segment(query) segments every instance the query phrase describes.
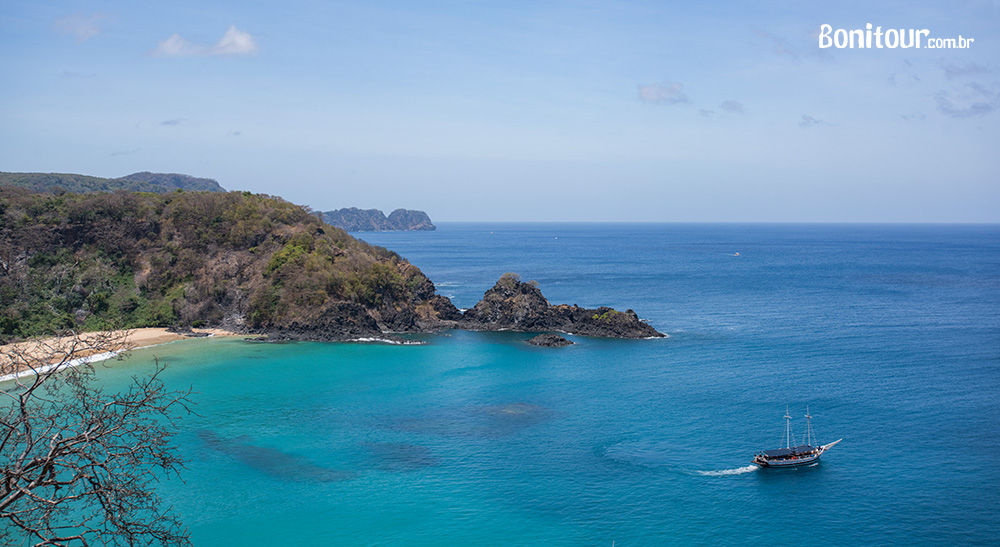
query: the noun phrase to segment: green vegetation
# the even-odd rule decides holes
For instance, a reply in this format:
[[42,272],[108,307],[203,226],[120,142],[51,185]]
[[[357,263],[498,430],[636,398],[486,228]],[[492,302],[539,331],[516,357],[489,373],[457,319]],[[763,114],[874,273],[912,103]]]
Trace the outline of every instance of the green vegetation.
[[612,321],[615,317],[623,317],[627,314],[616,310],[610,309],[603,313],[595,313],[592,317],[592,319],[600,321],[608,322]]
[[[356,240],[343,231],[323,223],[308,210],[272,197],[247,193],[174,192],[165,194],[126,192],[56,195],[0,186],[0,341],[21,338],[63,329],[99,330],[112,325],[130,328],[181,325],[218,326],[264,330],[289,324],[308,325],[323,321],[325,310],[334,303],[358,304],[377,320],[413,321],[412,316],[400,316],[399,309],[415,310],[434,296],[433,284],[417,269],[391,251]],[[408,324],[383,325],[404,331]]]
[[498,281],[498,285],[509,290],[514,290],[520,283],[521,278],[519,274],[511,272],[507,272],[502,274]]
[[225,191],[215,180],[192,177],[187,175],[140,172],[113,179],[74,174],[52,173],[14,173],[0,172],[0,186],[16,186],[39,192],[50,192],[55,194],[72,193],[105,192],[120,190],[165,193],[178,190],[189,191],[206,191],[221,192]]

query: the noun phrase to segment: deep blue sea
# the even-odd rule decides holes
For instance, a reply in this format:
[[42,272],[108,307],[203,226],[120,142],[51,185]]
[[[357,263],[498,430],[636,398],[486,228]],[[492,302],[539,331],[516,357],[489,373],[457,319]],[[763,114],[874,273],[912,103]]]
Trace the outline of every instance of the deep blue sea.
[[[195,388],[196,414],[185,418],[177,440],[190,461],[181,478],[161,482],[158,493],[179,511],[197,546],[236,545],[486,546],[493,545],[599,546],[702,545],[1000,545],[1000,225],[478,224],[442,223],[436,232],[356,233],[366,241],[393,249],[423,270],[460,307],[470,307],[507,271],[536,282],[550,302],[633,309],[670,338],[632,341],[570,337],[577,344],[563,349],[526,346],[527,334],[450,332],[417,336],[425,345],[334,343],[257,344],[236,339],[191,340],[143,350],[104,373],[111,387],[149,369],[153,354],[167,362],[170,386]],[[786,405],[800,440],[808,406],[819,442],[844,439],[811,468],[759,471],[748,463],[755,451],[781,446]]]

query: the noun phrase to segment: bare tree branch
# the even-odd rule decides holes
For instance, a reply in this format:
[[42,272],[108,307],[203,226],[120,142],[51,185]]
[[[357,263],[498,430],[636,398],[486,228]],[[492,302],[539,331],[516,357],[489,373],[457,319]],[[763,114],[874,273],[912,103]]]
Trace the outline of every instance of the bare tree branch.
[[190,412],[190,392],[168,392],[160,377],[165,367],[157,361],[152,375],[134,378],[127,391],[106,394],[95,377],[95,368],[84,358],[95,355],[123,355],[129,348],[127,331],[68,336],[20,344],[0,350],[0,378],[9,377],[0,384],[0,527],[0,544],[9,545],[87,546],[96,543],[110,545],[191,545],[178,517],[165,510],[152,488],[159,476],[177,474],[183,465],[172,442],[178,414]]

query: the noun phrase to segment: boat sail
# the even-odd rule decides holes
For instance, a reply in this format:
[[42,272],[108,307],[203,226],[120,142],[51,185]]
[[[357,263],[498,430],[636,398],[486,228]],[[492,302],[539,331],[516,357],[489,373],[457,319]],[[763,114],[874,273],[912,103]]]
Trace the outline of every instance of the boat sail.
[[792,434],[790,422],[791,418],[787,406],[784,417],[786,421],[785,436],[785,448],[762,451],[755,454],[752,463],[756,464],[761,467],[793,467],[818,462],[822,454],[841,441],[841,439],[825,445],[815,446],[811,428],[811,417],[807,406],[807,428],[805,444],[794,446],[794,438]]

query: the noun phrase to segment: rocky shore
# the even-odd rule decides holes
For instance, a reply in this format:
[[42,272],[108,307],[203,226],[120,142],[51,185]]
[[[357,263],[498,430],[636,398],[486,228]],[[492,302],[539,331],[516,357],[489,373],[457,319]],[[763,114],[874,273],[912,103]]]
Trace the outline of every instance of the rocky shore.
[[640,320],[632,309],[621,312],[608,307],[593,309],[584,308],[574,305],[551,305],[534,284],[520,281],[519,276],[509,273],[503,275],[494,286],[485,293],[483,299],[463,314],[458,327],[471,330],[493,331],[508,330],[526,332],[561,332],[571,334],[599,337],[634,339],[666,337],[648,324]]

